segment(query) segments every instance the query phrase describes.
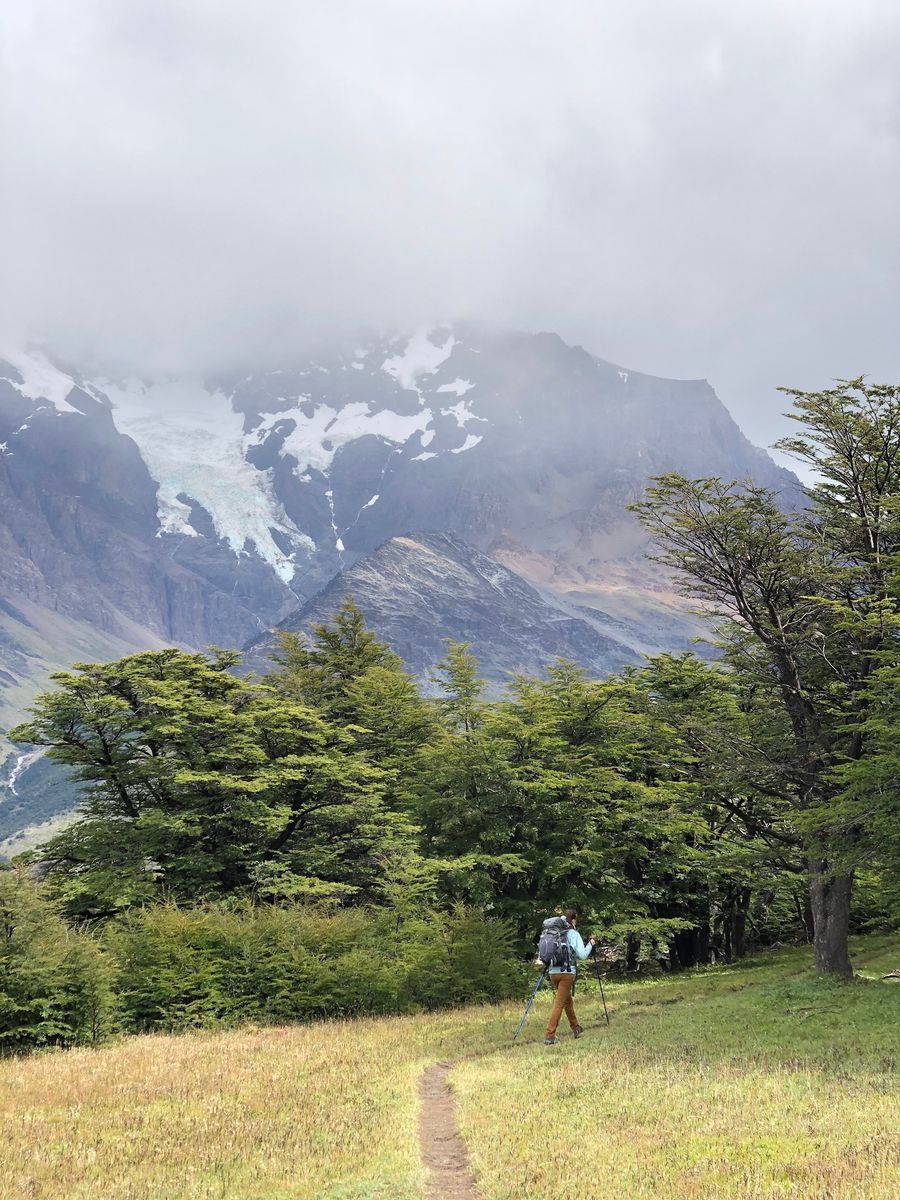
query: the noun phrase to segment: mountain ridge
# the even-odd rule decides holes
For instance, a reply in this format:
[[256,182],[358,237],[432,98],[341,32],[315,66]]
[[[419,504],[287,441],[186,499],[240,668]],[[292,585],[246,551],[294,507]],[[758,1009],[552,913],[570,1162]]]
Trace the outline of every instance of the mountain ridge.
[[707,381],[668,380],[611,364],[551,333],[516,333],[460,323],[393,337],[373,337],[273,370],[203,381],[195,377],[109,380],[56,366],[40,353],[9,353],[0,366],[0,651],[0,727],[11,725],[50,672],[75,659],[103,658],[164,644],[239,646],[277,624],[390,539],[414,530],[456,537],[534,587],[551,607],[567,606],[572,620],[586,619],[581,609],[598,610],[601,629],[617,640],[602,613],[639,627],[626,641],[632,649],[682,646],[699,628],[660,570],[645,559],[646,539],[627,509],[651,476],[668,470],[753,479],[790,497],[800,495],[797,480],[746,439]]
[[[516,674],[540,675],[558,659],[573,660],[597,677],[640,662],[639,653],[612,633],[628,633],[625,624],[588,608],[578,616],[551,602],[520,577],[452,534],[413,531],[392,537],[330,581],[318,594],[278,625],[277,630],[300,633],[308,639],[312,626],[326,623],[346,599],[352,599],[375,634],[395,651],[425,692],[435,691],[430,682],[434,666],[445,657],[447,640],[470,643],[484,678],[496,689]],[[277,642],[274,631],[251,640],[244,648],[244,668],[264,675]]]

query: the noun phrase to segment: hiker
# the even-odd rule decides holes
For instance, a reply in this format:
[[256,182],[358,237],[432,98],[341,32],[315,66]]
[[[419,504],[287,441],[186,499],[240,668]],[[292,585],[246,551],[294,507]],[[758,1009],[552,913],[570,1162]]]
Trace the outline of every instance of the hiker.
[[557,1043],[556,1031],[561,1014],[565,1010],[574,1036],[577,1040],[584,1032],[577,1020],[574,1007],[573,994],[576,975],[576,965],[573,955],[582,960],[587,958],[596,943],[596,938],[590,936],[587,947],[576,929],[577,915],[576,909],[567,909],[564,914],[568,927],[566,938],[569,948],[568,963],[562,966],[552,965],[549,969],[549,977],[555,993],[545,1034],[544,1043],[549,1046]]

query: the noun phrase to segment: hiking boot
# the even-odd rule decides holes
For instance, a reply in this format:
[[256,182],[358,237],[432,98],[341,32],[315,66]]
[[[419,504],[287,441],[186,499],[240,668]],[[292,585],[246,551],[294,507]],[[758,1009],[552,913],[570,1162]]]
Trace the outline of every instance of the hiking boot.
[[545,1045],[556,1045],[558,1041],[555,1035],[551,1037],[545,1037],[544,1042]]
[[584,1029],[580,1026],[576,1026],[573,1031],[573,1035],[575,1039],[579,1038],[584,1034]]

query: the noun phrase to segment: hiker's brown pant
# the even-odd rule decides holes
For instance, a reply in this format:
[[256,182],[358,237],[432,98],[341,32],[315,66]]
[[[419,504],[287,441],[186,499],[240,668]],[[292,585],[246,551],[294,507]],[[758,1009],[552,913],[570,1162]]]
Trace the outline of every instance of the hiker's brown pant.
[[545,1037],[554,1037],[561,1015],[564,1009],[573,1032],[578,1026],[572,994],[576,976],[572,973],[549,974],[549,979],[555,991],[554,999],[545,1033]]

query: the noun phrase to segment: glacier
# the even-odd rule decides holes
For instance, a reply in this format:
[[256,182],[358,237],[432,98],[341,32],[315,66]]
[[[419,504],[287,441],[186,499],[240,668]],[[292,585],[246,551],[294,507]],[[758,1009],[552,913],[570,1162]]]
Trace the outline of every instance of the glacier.
[[197,536],[190,522],[191,506],[178,497],[187,495],[207,511],[218,536],[238,555],[246,553],[251,544],[282,580],[289,583],[296,569],[292,558],[281,549],[273,537],[272,529],[313,550],[314,542],[288,521],[272,490],[271,471],[260,471],[246,460],[247,439],[240,414],[234,411],[229,398],[220,390],[209,390],[201,381],[184,378],[147,384],[134,380],[121,384],[105,381],[101,384],[113,407],[113,419],[118,430],[134,440],[158,488],[160,532]]
[[[476,385],[466,377],[431,381],[462,344],[454,334],[423,326],[410,336],[375,341],[348,354],[306,361],[300,369],[271,371],[236,382],[212,384],[200,377],[99,379],[87,381],[56,366],[39,350],[12,350],[2,357],[13,367],[6,380],[39,410],[51,407],[58,413],[87,417],[67,399],[77,387],[108,409],[115,429],[135,443],[157,489],[157,535],[202,536],[194,524],[198,505],[208,515],[217,538],[237,556],[255,553],[289,587],[323,536],[342,556],[346,534],[378,500],[377,492],[342,529],[334,514],[341,508],[333,492],[332,469],[340,450],[363,438],[375,438],[413,462],[467,452],[483,440],[465,431],[471,421],[485,421],[472,410],[469,394]],[[275,488],[276,465],[287,458],[298,483],[326,496],[331,528],[307,530],[303,506],[286,511]],[[440,418],[452,418],[463,435],[461,446],[432,449]],[[418,397],[411,410],[384,377]],[[355,373],[364,367],[375,367],[370,384]],[[438,395],[457,398],[450,406],[435,405]],[[12,454],[13,443],[0,444],[0,454]]]

